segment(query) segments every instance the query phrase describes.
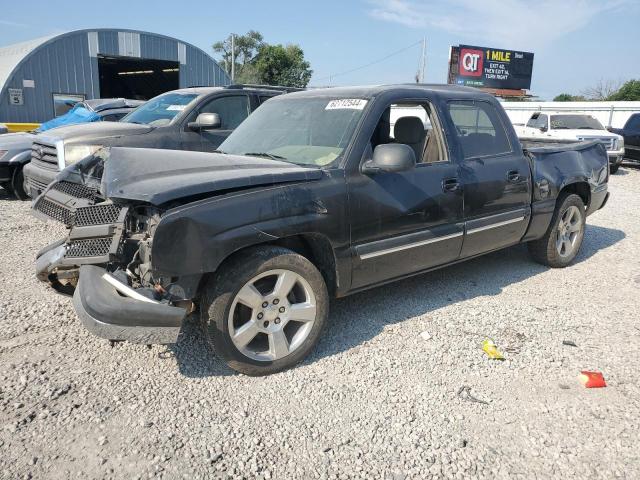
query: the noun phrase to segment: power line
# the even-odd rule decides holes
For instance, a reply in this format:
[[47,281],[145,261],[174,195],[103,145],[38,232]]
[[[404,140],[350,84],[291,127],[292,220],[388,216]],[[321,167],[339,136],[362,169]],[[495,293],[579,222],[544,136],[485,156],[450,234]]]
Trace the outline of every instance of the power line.
[[348,70],[316,79],[313,80],[316,82],[321,81],[327,79],[332,79],[336,77],[348,74],[371,66],[384,61],[394,56],[418,45],[423,43],[423,40],[419,40],[419,41],[391,53],[381,58],[361,66]]

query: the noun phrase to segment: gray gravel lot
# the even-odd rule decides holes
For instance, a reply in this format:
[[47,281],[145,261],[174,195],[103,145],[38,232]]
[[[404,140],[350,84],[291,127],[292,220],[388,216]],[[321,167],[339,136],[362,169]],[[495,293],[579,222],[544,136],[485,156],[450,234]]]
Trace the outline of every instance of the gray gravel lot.
[[[195,319],[188,320],[181,342],[171,347],[111,344],[88,334],[78,322],[69,299],[57,295],[34,279],[34,256],[40,248],[63,235],[63,229],[30,217],[28,203],[11,200],[0,189],[0,477],[5,478],[294,478],[640,478],[640,171],[623,167],[610,181],[611,199],[606,208],[589,218],[585,242],[575,265],[563,270],[551,270],[531,262],[523,246],[333,302],[329,329],[311,358],[294,370],[260,379],[235,374],[212,356],[198,336]],[[604,389],[583,389],[577,378],[582,369],[602,370],[609,386]],[[505,362],[489,360],[480,348],[484,338],[492,338],[507,357]],[[562,340],[573,340],[578,347],[563,346]],[[426,340],[419,335],[426,330],[432,337]]]

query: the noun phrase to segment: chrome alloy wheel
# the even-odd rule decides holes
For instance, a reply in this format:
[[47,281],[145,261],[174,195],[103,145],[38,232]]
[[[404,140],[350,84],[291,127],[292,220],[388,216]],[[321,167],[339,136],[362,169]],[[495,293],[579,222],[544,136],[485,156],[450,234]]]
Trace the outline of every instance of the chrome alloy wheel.
[[573,253],[579,240],[583,226],[582,223],[582,215],[578,207],[572,205],[563,213],[559,220],[557,237],[556,242],[556,247],[558,254],[562,257],[568,257]]
[[289,270],[277,269],[261,273],[250,280],[239,290],[234,299],[229,312],[228,327],[230,337],[234,345],[244,355],[256,361],[274,361],[289,355],[301,346],[310,334],[316,319],[317,310],[316,299],[309,283],[301,275]]

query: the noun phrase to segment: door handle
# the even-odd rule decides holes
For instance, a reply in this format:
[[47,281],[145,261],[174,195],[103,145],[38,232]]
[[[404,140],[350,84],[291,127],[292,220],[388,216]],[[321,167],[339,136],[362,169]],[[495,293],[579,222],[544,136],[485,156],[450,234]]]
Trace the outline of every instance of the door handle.
[[458,179],[456,178],[449,178],[443,180],[442,187],[444,192],[455,192],[459,190],[460,188],[460,184]]
[[518,171],[516,170],[512,170],[507,173],[507,180],[512,183],[515,183],[519,181],[520,179],[520,175]]

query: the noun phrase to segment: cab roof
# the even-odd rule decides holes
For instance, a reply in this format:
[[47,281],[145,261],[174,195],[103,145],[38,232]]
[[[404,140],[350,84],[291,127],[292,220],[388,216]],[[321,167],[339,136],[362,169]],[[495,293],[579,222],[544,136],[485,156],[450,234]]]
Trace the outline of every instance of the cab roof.
[[468,97],[472,98],[485,97],[496,98],[475,88],[456,85],[440,84],[421,84],[409,83],[407,84],[396,84],[364,86],[332,87],[313,89],[288,94],[287,97],[322,97],[345,98],[372,98],[384,93],[391,92],[396,90],[411,91],[428,91],[444,97],[448,97],[452,96],[464,98]]

